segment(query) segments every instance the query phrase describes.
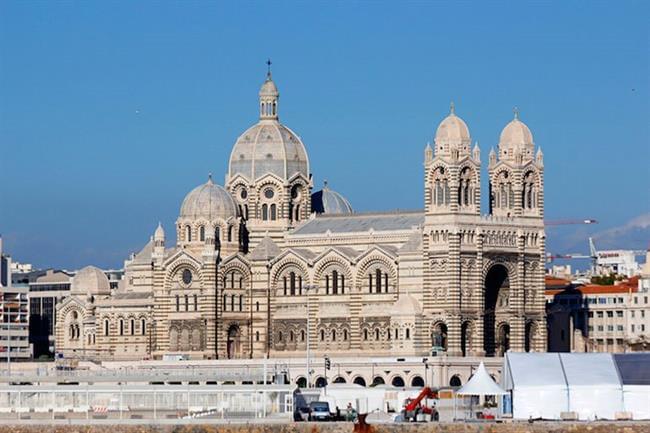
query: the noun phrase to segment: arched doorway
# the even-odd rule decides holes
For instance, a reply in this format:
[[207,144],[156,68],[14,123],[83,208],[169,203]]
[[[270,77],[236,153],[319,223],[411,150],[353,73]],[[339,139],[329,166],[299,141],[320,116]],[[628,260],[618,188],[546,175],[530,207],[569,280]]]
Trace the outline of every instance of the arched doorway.
[[509,350],[510,346],[510,326],[506,323],[501,323],[498,328],[498,336],[496,352],[497,356],[502,356]]
[[424,382],[423,378],[419,376],[416,376],[411,379],[411,386],[414,387],[424,387]]
[[496,330],[496,318],[497,312],[508,309],[509,301],[509,277],[507,269],[504,265],[498,264],[491,267],[487,274],[485,279],[484,314],[484,348],[486,356],[495,356],[497,351]]
[[370,386],[384,385],[385,383],[384,379],[380,376],[376,376],[373,380],[372,385]]
[[239,326],[235,325],[231,325],[228,330],[227,336],[227,358],[230,359],[241,358],[241,332]]
[[441,322],[437,322],[434,326],[431,333],[431,338],[432,350],[447,351],[447,338],[448,332],[446,323]]
[[296,385],[300,388],[306,388],[306,378],[304,377],[299,377],[296,382]]
[[454,375],[450,380],[449,385],[456,388],[461,386],[462,384],[462,382],[459,376],[458,375]]
[[533,321],[527,321],[525,327],[525,341],[524,348],[526,352],[530,352],[533,348],[533,342],[535,331],[535,326]]
[[364,378],[360,376],[358,377],[356,377],[353,381],[354,384],[360,385],[365,387],[366,386],[366,382]]
[[397,387],[404,387],[405,385],[404,379],[400,376],[398,375],[393,378],[391,382],[392,386]]
[[333,381],[333,383],[343,383],[343,384],[347,383],[345,379],[345,378],[338,376],[340,377],[336,377]]
[[317,388],[321,388],[326,386],[327,384],[327,382],[325,378],[323,377],[318,377],[316,380],[315,385]]
[[468,356],[469,351],[471,346],[471,334],[472,330],[470,321],[464,321],[461,326],[461,348],[462,356]]

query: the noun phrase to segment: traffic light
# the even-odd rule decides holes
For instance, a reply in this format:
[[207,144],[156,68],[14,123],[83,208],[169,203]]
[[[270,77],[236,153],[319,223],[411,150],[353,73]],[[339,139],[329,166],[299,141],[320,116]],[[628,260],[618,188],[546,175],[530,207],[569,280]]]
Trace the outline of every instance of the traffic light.
[[325,356],[325,366],[326,370],[330,370],[331,366],[331,361],[329,357],[327,356]]

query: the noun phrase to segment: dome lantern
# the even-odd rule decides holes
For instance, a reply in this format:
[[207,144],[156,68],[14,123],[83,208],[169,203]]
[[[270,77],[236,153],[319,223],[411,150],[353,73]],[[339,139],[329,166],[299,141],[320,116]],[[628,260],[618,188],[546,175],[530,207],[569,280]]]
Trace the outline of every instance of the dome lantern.
[[268,69],[266,79],[260,89],[259,95],[260,113],[260,120],[278,120],[278,107],[279,93],[271,75],[271,62],[269,58],[267,62]]

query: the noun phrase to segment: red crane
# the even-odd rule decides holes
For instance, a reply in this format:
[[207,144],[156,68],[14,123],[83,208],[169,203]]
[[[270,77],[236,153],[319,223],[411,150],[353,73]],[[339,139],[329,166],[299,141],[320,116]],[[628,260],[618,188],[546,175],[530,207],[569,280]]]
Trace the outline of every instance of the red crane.
[[405,421],[417,421],[417,415],[421,413],[431,415],[433,420],[438,421],[438,414],[435,407],[432,408],[422,404],[423,399],[438,399],[438,393],[429,387],[424,387],[415,399],[406,399],[404,408],[402,412]]

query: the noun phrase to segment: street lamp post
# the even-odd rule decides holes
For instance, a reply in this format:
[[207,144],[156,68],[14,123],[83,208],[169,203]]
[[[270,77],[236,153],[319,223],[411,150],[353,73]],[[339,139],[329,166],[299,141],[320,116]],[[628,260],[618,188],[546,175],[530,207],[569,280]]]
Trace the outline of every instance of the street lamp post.
[[306,386],[308,389],[311,388],[311,374],[310,359],[311,355],[310,350],[310,297],[310,290],[318,288],[314,285],[307,285],[305,287],[307,299],[307,315],[306,350]]

